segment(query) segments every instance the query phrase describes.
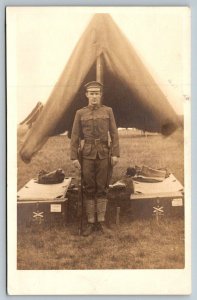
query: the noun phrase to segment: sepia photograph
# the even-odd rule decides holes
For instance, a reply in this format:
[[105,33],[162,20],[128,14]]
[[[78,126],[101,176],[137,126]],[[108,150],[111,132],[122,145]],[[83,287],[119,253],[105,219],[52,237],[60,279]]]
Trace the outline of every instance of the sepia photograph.
[[[7,218],[8,248],[8,289],[10,294],[118,294],[190,294],[191,219],[190,120],[190,11],[188,7],[36,7],[7,7],[6,14],[7,121],[7,165],[8,169],[7,178],[8,211]],[[42,285],[44,276],[48,282]],[[78,289],[74,281],[79,282]],[[67,285],[62,283],[67,279]]]

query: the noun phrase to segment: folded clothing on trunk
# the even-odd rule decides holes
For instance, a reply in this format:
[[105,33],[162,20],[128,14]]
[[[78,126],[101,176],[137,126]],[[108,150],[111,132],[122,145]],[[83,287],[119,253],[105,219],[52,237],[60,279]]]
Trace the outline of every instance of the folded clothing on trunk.
[[168,172],[164,169],[156,169],[145,166],[143,166],[140,171],[135,178],[135,180],[145,182],[162,182],[165,178],[169,176]]
[[129,176],[133,177],[135,180],[145,182],[160,182],[162,181],[169,176],[169,172],[165,169],[156,169],[146,166],[142,166],[141,168],[137,166],[134,167],[136,168],[130,168],[132,167],[127,168],[127,170],[126,175]]

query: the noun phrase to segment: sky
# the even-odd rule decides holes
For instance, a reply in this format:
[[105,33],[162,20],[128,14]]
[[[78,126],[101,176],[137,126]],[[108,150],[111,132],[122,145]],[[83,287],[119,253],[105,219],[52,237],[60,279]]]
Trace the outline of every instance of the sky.
[[95,13],[104,12],[110,13],[113,19],[130,42],[178,114],[183,114],[183,105],[186,96],[190,98],[190,12],[188,8],[175,7],[163,8],[157,8],[111,7],[96,8],[80,7],[76,8],[68,7],[20,7],[16,8],[8,8],[7,13],[7,79],[8,101],[17,101],[17,121],[20,122],[30,113],[38,101],[45,103],[65,66],[75,46],[91,19]]

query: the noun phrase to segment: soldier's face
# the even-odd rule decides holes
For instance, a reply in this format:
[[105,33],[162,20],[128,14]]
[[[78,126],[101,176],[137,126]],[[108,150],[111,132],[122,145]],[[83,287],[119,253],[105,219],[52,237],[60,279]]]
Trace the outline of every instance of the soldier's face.
[[87,99],[88,97],[89,105],[99,105],[101,102],[102,93],[100,89],[98,89],[94,88],[96,89],[91,89],[87,90],[86,95]]

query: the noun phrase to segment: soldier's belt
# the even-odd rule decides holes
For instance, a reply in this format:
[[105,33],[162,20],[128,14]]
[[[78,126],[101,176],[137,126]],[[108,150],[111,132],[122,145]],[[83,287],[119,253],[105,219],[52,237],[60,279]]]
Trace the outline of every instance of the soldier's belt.
[[99,144],[103,144],[108,145],[108,141],[107,140],[97,139],[86,139],[84,140],[86,144],[92,144],[96,145]]

